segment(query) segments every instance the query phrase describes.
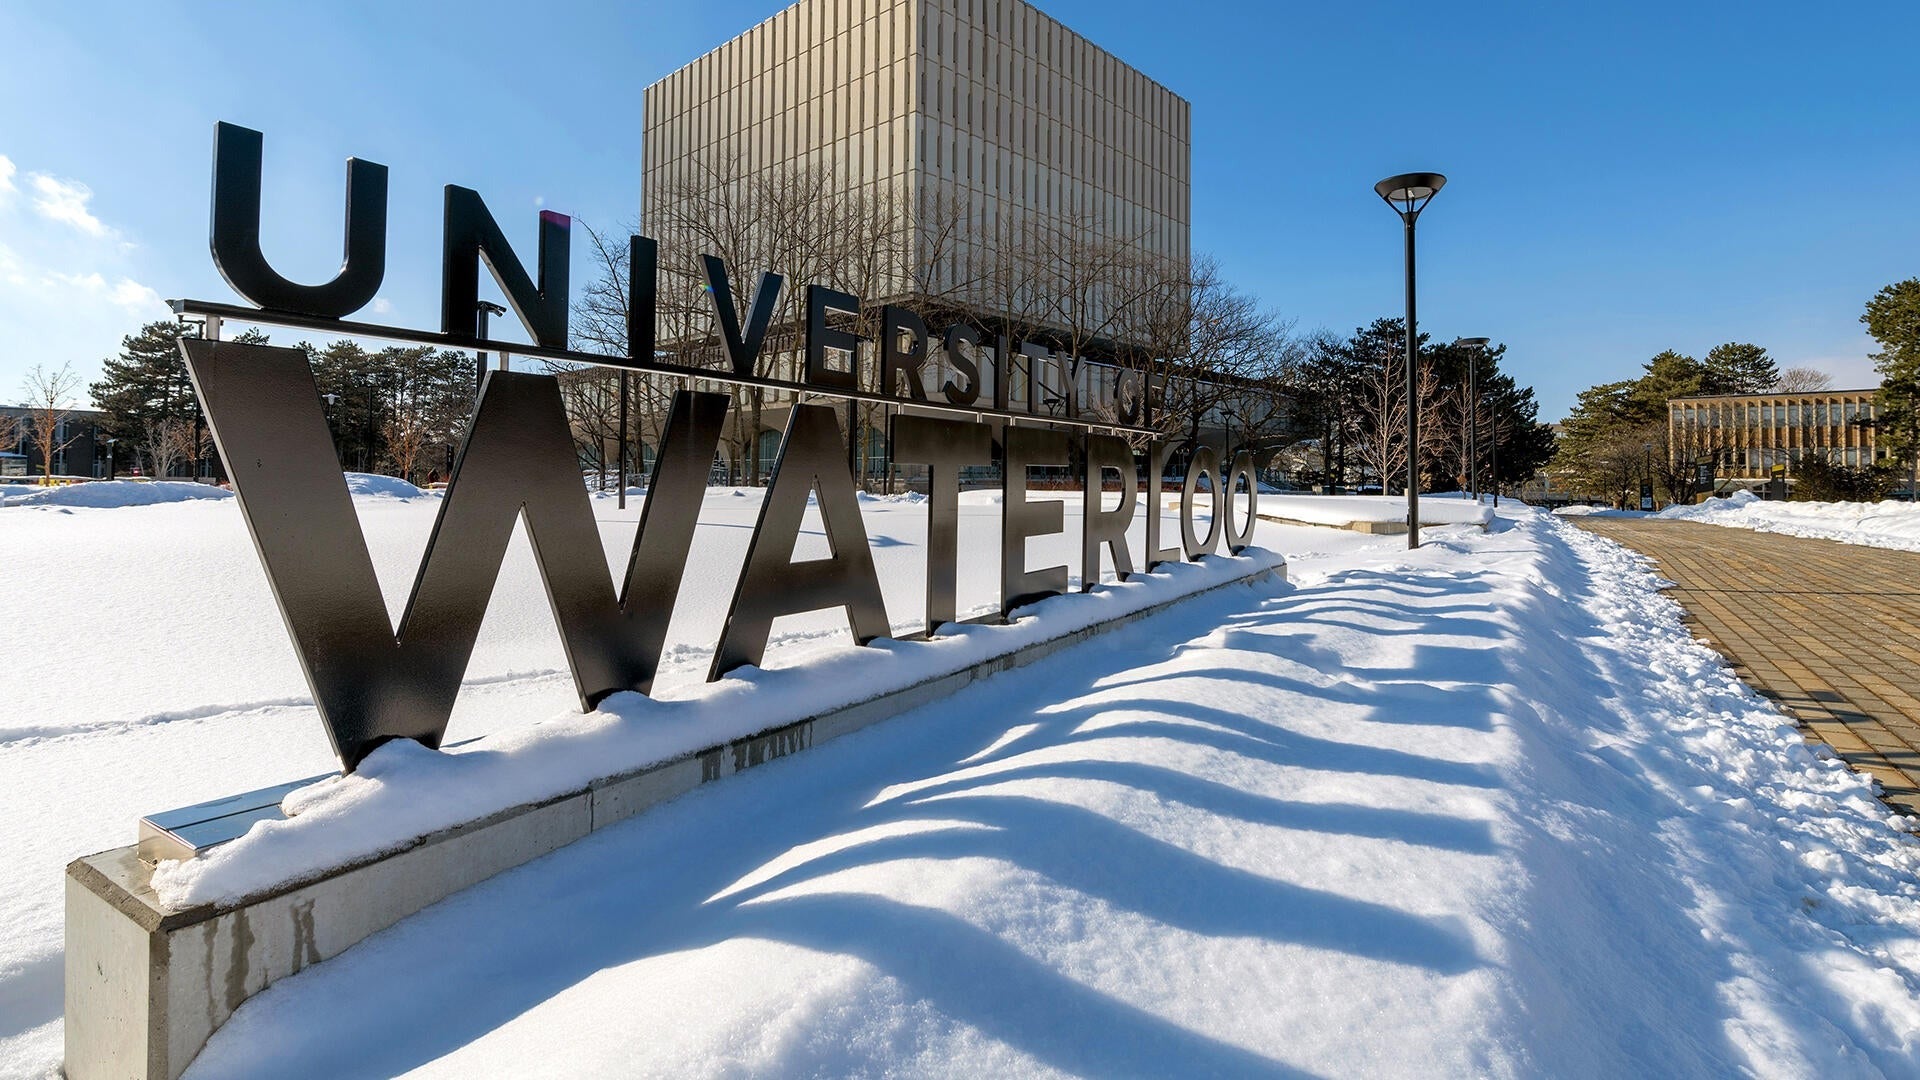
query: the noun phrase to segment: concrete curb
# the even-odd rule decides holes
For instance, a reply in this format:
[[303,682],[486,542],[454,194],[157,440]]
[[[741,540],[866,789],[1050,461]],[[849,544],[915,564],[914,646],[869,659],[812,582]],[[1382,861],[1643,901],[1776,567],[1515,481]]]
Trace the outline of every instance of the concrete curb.
[[1222,588],[1287,579],[1281,563],[977,662],[966,668],[632,772],[602,778],[580,789],[505,810],[427,836],[400,850],[339,868],[235,903],[170,912],[161,907],[151,885],[151,870],[133,845],[77,859],[67,867],[65,953],[65,1075],[73,1080],[110,1076],[175,1080],[215,1032],[244,1001],[273,983],[331,957],[441,899],[708,783],[811,747],[955,693],[975,681],[1018,668]]

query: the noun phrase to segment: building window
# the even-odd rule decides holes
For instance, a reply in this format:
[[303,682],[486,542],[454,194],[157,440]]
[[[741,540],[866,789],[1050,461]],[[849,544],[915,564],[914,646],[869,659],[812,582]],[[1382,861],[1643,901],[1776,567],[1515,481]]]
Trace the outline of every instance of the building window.
[[764,479],[770,475],[777,460],[781,438],[779,431],[768,429],[760,432],[756,439],[755,448],[758,475]]

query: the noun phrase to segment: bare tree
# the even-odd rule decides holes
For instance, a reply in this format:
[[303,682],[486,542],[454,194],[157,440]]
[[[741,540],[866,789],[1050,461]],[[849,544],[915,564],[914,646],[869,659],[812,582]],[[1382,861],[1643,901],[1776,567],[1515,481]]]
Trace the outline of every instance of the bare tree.
[[1722,426],[1722,413],[1718,410],[1701,410],[1701,417],[1691,420],[1677,418],[1665,423],[1655,423],[1644,430],[1644,441],[1653,445],[1651,479],[1667,492],[1670,502],[1685,502],[1694,494],[1699,465],[1717,465],[1729,459],[1735,440],[1730,432]]
[[[559,378],[573,434],[583,461],[592,462],[605,479],[610,453],[616,460],[620,441],[618,396],[622,377],[627,380],[629,392],[627,431],[630,453],[638,452],[637,445],[658,444],[675,385],[675,380],[549,360],[545,366]],[[571,333],[576,350],[623,358],[629,356],[630,248],[617,238],[639,232],[638,222],[626,222],[609,236],[580,221],[589,239],[589,255],[598,273],[574,303]]]
[[1770,392],[1786,394],[1816,392],[1831,389],[1833,382],[1832,377],[1826,373],[1810,367],[1791,367],[1781,371],[1778,378],[1770,388]]
[[387,348],[374,358],[382,364],[388,407],[380,422],[385,459],[398,477],[410,481],[426,466],[429,453],[449,454],[469,416],[474,371],[466,354],[427,347]]
[[196,425],[180,417],[153,417],[145,421],[142,428],[142,440],[138,448],[148,459],[152,477],[163,480],[171,475],[173,468],[180,463],[199,459],[211,450],[211,441],[204,428],[196,431]]
[[[847,188],[842,175],[820,167],[749,168],[750,163],[736,158],[693,165],[692,173],[669,186],[654,203],[646,228],[661,241],[657,319],[659,347],[670,361],[688,367],[726,367],[728,359],[702,255],[716,256],[726,271],[739,325],[745,330],[760,271],[775,271],[785,280],[751,374],[798,382],[804,339],[804,285],[817,284],[862,298],[864,311],[847,328],[873,341],[879,304],[897,301],[931,309],[951,286],[936,273],[915,271],[927,249],[947,250],[955,241],[957,226],[924,206],[912,217],[900,192],[884,185]],[[787,403],[788,392],[734,385],[730,429],[722,441],[737,474],[753,484],[762,481],[759,447],[765,409]],[[883,405],[856,405],[850,439],[858,439],[862,428],[879,427]],[[870,387],[877,368],[868,349],[858,379]],[[916,292],[917,281],[942,290],[931,296]]]
[[416,473],[419,462],[432,437],[428,424],[417,410],[401,409],[393,412],[383,422],[382,431],[387,453],[393,463],[398,477],[411,483]]
[[51,373],[38,363],[29,371],[24,381],[25,406],[28,411],[26,423],[29,434],[41,457],[45,483],[52,483],[54,458],[79,438],[77,434],[68,434],[66,424],[73,407],[73,395],[80,386],[80,377],[73,372],[70,363]]
[[11,451],[20,444],[24,436],[25,429],[18,414],[3,411],[0,415],[0,449]]
[[1593,457],[1603,488],[1611,493],[1620,509],[1637,509],[1637,489],[1642,482],[1654,483],[1661,464],[1655,456],[1665,442],[1665,425],[1657,423],[1645,427],[1620,429],[1609,433],[1596,449]]

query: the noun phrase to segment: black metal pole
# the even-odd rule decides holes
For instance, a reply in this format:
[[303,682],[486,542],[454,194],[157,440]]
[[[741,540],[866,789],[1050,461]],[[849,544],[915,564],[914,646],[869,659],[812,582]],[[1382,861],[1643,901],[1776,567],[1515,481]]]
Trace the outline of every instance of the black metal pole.
[[858,402],[850,398],[847,401],[848,460],[849,472],[858,487],[860,476],[860,448],[861,436],[858,417]]
[[1407,520],[1410,549],[1420,547],[1419,484],[1420,471],[1418,427],[1419,417],[1419,391],[1417,379],[1417,344],[1415,254],[1415,213],[1405,214],[1406,345],[1408,482],[1407,487]]
[[[483,386],[488,363],[488,354],[482,350],[476,353],[476,379],[474,389],[476,402]],[[488,308],[483,304],[477,308],[477,320],[476,337],[483,341],[487,339],[488,329]]]
[[1477,352],[1470,357],[1468,398],[1469,400],[1468,463],[1469,490],[1477,504],[1481,495],[1477,465],[1478,459],[1477,448],[1477,421],[1480,404],[1477,389],[1477,370],[1480,353]]
[[617,499],[618,509],[625,510],[628,484],[629,422],[629,405],[628,372],[618,372],[619,384],[618,413],[618,461],[617,478],[619,489]]
[[1497,414],[1490,410],[1489,420],[1490,450],[1490,466],[1493,500],[1493,506],[1497,508],[1499,504],[1500,492],[1500,479],[1498,469],[1498,451],[1499,443]]

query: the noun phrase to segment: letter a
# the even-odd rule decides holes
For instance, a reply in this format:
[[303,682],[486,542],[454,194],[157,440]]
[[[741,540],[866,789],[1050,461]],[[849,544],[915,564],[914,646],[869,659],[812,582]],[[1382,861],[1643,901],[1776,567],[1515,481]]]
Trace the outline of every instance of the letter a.
[[[775,617],[833,607],[845,607],[854,638],[862,645],[891,632],[836,418],[828,406],[796,405],[791,412],[788,428],[749,548],[746,561],[709,674],[710,682],[740,666],[760,665]],[[792,560],[810,492],[818,488],[818,507],[833,555],[828,560]]]

